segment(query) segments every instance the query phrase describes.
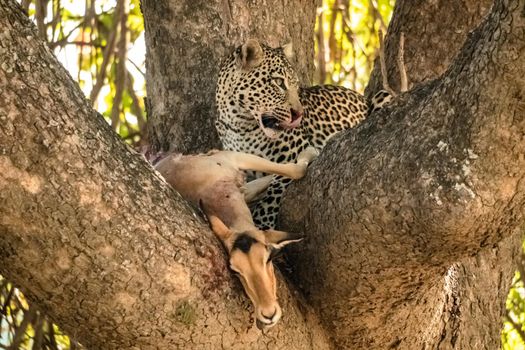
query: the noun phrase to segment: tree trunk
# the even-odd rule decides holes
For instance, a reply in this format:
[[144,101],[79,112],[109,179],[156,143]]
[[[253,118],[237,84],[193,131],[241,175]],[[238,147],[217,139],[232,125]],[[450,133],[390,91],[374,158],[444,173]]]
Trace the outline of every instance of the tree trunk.
[[[386,57],[390,85],[399,91],[400,81],[396,61],[399,55],[399,38],[402,31],[405,36],[405,54],[404,58],[410,81],[412,86],[438,77],[443,74],[459,51],[469,32],[473,30],[487,13],[493,2],[489,0],[449,1],[415,3],[399,0],[396,6],[386,39]],[[440,344],[441,348],[446,347],[467,348],[465,342],[470,342],[472,347],[493,349],[500,346],[501,323],[499,319],[505,308],[504,303],[509,285],[501,284],[502,280],[508,281],[516,263],[517,253],[520,249],[521,232],[517,231],[512,238],[506,241],[506,245],[498,245],[494,254],[480,253],[473,257],[466,258],[450,266],[451,271],[461,271],[461,276],[457,280],[462,282],[455,284],[453,299],[457,312],[450,312],[445,306],[442,317],[448,317],[451,321],[444,323],[453,327],[443,327]],[[366,92],[372,94],[381,89],[381,76],[378,61],[375,68]],[[475,299],[464,297],[469,295],[475,295]],[[500,258],[507,255],[514,258]],[[492,291],[488,293],[482,291],[487,290]]]
[[525,36],[524,1],[498,1],[491,14],[469,38],[450,68],[438,79],[421,85],[401,96],[393,106],[374,115],[357,128],[343,133],[329,143],[304,180],[290,187],[284,200],[282,214],[285,228],[309,232],[308,241],[292,253],[294,278],[301,286],[338,348],[426,348],[492,349],[499,347],[499,333],[504,302],[519,253],[525,202],[524,112]]
[[91,349],[151,349],[284,348],[288,349],[327,348],[327,343],[312,314],[293,295],[281,278],[279,293],[285,315],[277,327],[264,334],[255,329],[251,315],[251,305],[238,282],[227,269],[225,255],[218,241],[184,201],[159,178],[141,156],[120,141],[101,116],[91,109],[80,90],[37,35],[34,27],[15,1],[0,0],[0,238],[0,273],[12,281],[68,334]]
[[214,100],[215,86],[221,60],[232,52],[234,48],[250,38],[256,38],[272,46],[277,46],[292,42],[297,60],[293,63],[303,84],[309,84],[313,73],[313,34],[315,19],[316,1],[298,0],[269,0],[262,2],[248,2],[239,0],[141,0],[145,23],[147,54],[146,58],[147,70],[148,122],[148,139],[154,149],[175,149],[184,153],[208,151],[212,147],[218,148],[220,144],[214,125],[216,115]]
[[[396,3],[395,10],[386,39],[386,58],[390,85],[399,90],[399,75],[396,62],[399,55],[399,38],[402,31],[405,36],[405,54],[404,58],[411,86],[436,78],[443,74],[459,51],[468,35],[481,21],[494,2],[489,0],[449,1],[415,3],[401,0]],[[441,347],[452,346],[465,349],[464,341],[477,339],[479,347],[496,348],[500,346],[501,323],[499,317],[504,311],[508,285],[501,283],[502,275],[512,278],[509,274],[513,271],[520,245],[511,243],[522,238],[521,232],[516,232],[513,239],[508,240],[507,247],[501,249],[504,253],[494,254],[481,253],[452,265],[451,269],[462,271],[462,275],[454,290],[455,295],[476,295],[475,301],[469,298],[453,299],[461,313],[444,313],[443,315],[456,320],[447,324],[454,325],[455,329],[443,328]],[[377,61],[366,93],[374,93],[381,88],[381,74]],[[512,247],[510,255],[513,259],[499,259]],[[479,293],[487,288],[493,293]]]

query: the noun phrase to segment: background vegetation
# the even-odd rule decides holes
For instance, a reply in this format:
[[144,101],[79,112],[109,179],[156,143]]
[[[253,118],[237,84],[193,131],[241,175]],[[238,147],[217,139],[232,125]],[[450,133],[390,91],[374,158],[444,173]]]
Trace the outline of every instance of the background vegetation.
[[[95,108],[103,115],[117,133],[127,142],[136,147],[147,143],[145,105],[144,54],[144,29],[139,0],[87,0],[83,1],[61,0],[20,0],[21,5],[34,20],[40,34],[78,83]],[[378,31],[386,32],[395,0],[323,0],[322,6],[318,8],[315,37],[316,43],[316,71],[314,77],[314,84],[334,84],[341,85],[363,92],[378,51]],[[29,305],[20,291],[14,287],[0,275],[0,349],[74,349],[82,346],[67,338],[35,305]],[[503,320],[502,349],[525,349],[525,258],[522,259],[507,300],[507,312]]]

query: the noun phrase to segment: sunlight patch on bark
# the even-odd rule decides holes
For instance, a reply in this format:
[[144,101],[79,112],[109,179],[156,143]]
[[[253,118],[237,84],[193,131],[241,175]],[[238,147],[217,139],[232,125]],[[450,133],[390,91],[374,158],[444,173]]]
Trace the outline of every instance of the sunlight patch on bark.
[[132,310],[133,310],[133,306],[136,302],[137,300],[136,298],[125,291],[121,292],[119,292],[115,294],[115,301],[117,305],[121,307],[128,312]]
[[28,192],[32,194],[36,194],[40,192],[42,185],[43,181],[41,177],[20,169],[13,165],[11,161],[8,157],[4,156],[0,156],[0,188],[8,187],[13,181],[18,183]]
[[60,248],[55,254],[55,261],[57,266],[62,270],[68,270],[71,266],[71,262],[70,255],[66,249],[64,248]]
[[170,293],[174,298],[178,299],[186,297],[190,294],[191,288],[191,283],[189,271],[182,264],[172,263],[164,272],[164,284],[166,285],[166,289],[171,291]]
[[76,184],[77,190],[79,194],[80,201],[80,205],[84,206],[93,210],[104,220],[110,220],[112,211],[104,202],[102,198],[102,193],[103,189],[102,186],[93,182],[82,182]]
[[501,185],[499,189],[499,196],[500,200],[506,201],[509,200],[516,194],[517,190],[518,182],[518,178],[516,177],[506,177],[501,179]]
[[115,253],[115,248],[110,245],[104,245],[98,249],[98,252],[103,256],[107,258],[111,258],[113,257]]

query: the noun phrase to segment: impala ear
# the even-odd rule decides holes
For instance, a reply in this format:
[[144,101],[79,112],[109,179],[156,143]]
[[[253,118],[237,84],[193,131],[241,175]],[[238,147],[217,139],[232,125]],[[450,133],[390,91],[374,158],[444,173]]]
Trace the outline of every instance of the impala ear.
[[288,43],[281,47],[286,58],[291,61],[295,56],[294,54],[292,41],[289,43]]
[[210,227],[214,233],[223,243],[227,241],[231,236],[232,232],[224,223],[219,217],[207,210],[207,209],[203,204],[202,200],[200,200],[199,205],[202,211],[206,216],[208,220]]
[[258,41],[254,39],[250,39],[244,43],[241,47],[240,54],[238,57],[238,64],[241,68],[245,70],[249,70],[258,66],[262,62],[264,55],[262,48]]
[[291,243],[299,242],[305,238],[302,234],[285,232],[286,231],[270,230],[266,230],[265,233],[266,243],[275,249],[280,249],[285,246]]

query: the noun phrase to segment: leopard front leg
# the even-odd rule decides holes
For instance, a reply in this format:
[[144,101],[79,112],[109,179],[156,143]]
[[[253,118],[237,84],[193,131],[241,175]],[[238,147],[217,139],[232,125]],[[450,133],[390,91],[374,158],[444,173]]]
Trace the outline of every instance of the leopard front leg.
[[262,199],[254,203],[250,207],[255,225],[261,229],[271,229],[275,228],[277,218],[279,211],[281,200],[285,190],[292,180],[281,176],[276,176],[272,181]]
[[263,177],[253,180],[245,184],[242,188],[242,192],[244,193],[245,201],[248,203],[259,200],[261,199],[264,193],[270,185],[275,175],[268,175]]

